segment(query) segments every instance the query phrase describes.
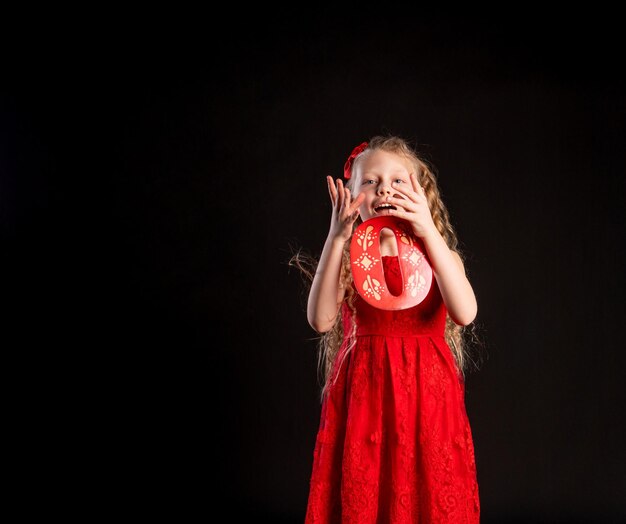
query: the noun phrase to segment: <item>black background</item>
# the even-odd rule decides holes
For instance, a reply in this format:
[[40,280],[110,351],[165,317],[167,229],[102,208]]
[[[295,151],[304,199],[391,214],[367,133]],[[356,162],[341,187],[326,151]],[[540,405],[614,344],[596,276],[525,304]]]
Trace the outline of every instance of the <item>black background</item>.
[[376,134],[396,133],[414,142],[438,170],[440,188],[459,237],[479,306],[477,323],[486,356],[480,370],[467,377],[466,402],[474,437],[483,522],[617,522],[626,517],[624,431],[624,190],[626,97],[616,14],[565,13],[555,17],[520,12],[444,16],[415,9],[393,13],[346,12],[308,7],[298,10],[241,12],[228,18],[198,13],[101,13],[79,17],[80,23],[26,23],[10,42],[2,92],[2,220],[7,374],[16,382],[9,399],[19,423],[13,433],[30,468],[19,468],[19,481],[45,491],[50,505],[66,510],[79,504],[96,514],[126,512],[214,520],[217,511],[252,522],[303,522],[319,410],[315,334],[306,322],[304,286],[299,274],[286,263],[294,248],[319,254],[327,232],[330,210],[324,176],[338,176],[352,147]]

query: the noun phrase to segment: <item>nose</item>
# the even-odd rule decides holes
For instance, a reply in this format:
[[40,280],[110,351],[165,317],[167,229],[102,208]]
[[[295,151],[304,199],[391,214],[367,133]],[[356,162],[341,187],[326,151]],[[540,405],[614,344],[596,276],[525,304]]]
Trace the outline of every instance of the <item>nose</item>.
[[382,195],[391,195],[392,193],[392,188],[390,184],[386,183],[381,183],[378,188],[377,194]]

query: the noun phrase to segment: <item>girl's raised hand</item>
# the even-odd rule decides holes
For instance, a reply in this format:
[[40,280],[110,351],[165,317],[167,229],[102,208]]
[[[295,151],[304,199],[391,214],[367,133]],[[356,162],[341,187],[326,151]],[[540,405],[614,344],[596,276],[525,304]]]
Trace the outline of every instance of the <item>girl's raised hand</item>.
[[335,238],[343,240],[344,242],[350,239],[352,232],[354,223],[359,215],[358,209],[365,197],[362,193],[353,200],[349,189],[344,186],[341,179],[337,179],[336,184],[331,176],[327,176],[327,181],[332,207],[332,214],[329,235]]
[[419,184],[415,173],[410,173],[410,189],[407,184],[399,184],[394,182],[392,185],[393,189],[407,198],[405,199],[387,197],[386,201],[395,206],[397,210],[389,210],[389,215],[395,216],[406,220],[410,223],[414,234],[418,237],[423,238],[436,229],[432,217],[424,190]]

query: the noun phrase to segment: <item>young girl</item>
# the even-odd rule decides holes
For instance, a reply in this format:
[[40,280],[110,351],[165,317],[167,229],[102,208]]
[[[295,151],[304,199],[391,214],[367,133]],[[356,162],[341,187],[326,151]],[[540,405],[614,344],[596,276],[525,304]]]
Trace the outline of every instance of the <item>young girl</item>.
[[[305,256],[297,255],[291,261],[306,273],[311,281],[307,307],[308,322],[321,335],[320,356],[325,375],[320,424],[316,442],[305,523],[478,523],[480,510],[473,442],[464,402],[464,374],[468,359],[461,332],[477,317],[477,302],[457,249],[457,239],[438,190],[434,172],[402,138],[377,136],[355,148],[344,166],[345,182],[327,177],[332,209],[329,233],[318,262],[307,268]],[[417,305],[400,309],[379,309],[363,299],[354,284],[349,247],[354,230],[363,222],[379,216],[397,217],[421,242],[433,276],[427,295]],[[396,237],[392,229],[384,228],[377,239],[387,288],[396,295],[402,295],[403,281]]]

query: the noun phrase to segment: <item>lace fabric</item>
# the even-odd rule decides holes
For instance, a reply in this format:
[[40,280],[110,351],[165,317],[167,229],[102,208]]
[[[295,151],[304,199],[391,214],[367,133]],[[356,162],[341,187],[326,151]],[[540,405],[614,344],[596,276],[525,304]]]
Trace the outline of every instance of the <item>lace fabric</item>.
[[[444,336],[446,310],[435,279],[425,300],[413,308],[399,311],[385,311],[376,309],[357,297],[355,302],[357,331],[356,342],[337,371],[337,379],[323,401],[319,429],[314,451],[306,523],[373,523],[479,523],[480,506],[472,435],[464,403],[464,385]],[[396,257],[384,257],[385,277],[391,293],[397,293],[403,284]],[[345,304],[342,311],[344,323],[353,321],[350,309]]]

